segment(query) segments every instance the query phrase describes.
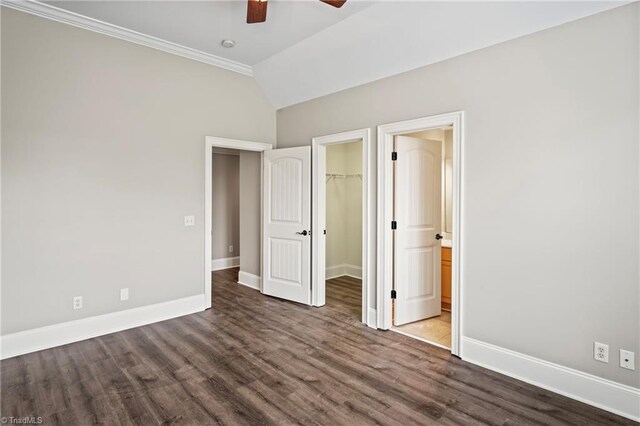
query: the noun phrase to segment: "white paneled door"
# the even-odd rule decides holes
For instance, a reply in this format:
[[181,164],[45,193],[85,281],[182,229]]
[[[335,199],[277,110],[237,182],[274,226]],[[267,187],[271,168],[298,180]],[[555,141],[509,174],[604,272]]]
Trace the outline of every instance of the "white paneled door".
[[264,217],[263,222],[263,293],[284,299],[307,304],[311,303],[311,282],[310,277],[311,245],[311,146],[299,147],[264,151],[263,202]]
[[396,221],[394,257],[394,283],[396,292],[395,309],[395,325],[400,325],[439,315],[441,314],[441,247],[438,234],[441,230],[441,192],[442,142],[403,136],[395,136],[395,150],[397,154],[394,173],[395,209],[395,221]]

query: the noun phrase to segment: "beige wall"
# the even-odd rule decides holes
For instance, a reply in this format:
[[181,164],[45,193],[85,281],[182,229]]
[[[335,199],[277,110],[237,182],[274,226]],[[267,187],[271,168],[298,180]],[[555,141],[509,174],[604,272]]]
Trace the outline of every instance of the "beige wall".
[[[239,185],[240,175],[239,165],[240,161],[239,155],[214,153],[212,161],[212,259],[219,259],[240,256],[240,207],[239,203],[240,189]],[[232,251],[229,250],[229,245],[233,247]]]
[[[204,271],[204,137],[208,135],[275,143],[275,112],[252,78],[95,33],[2,8],[2,317],[2,335],[9,333],[203,293]],[[84,296],[84,309],[72,310],[72,296]],[[119,302],[119,288],[130,288],[130,301]],[[184,215],[195,215],[196,226],[184,227]]]
[[242,247],[242,254],[240,260],[240,270],[257,276],[261,276],[261,162],[261,153],[256,152],[240,151],[240,243]]
[[[345,198],[345,190],[344,179],[330,179],[326,185],[326,227],[327,231],[326,242],[326,255],[325,259],[326,268],[330,268],[345,264],[346,258],[346,248],[344,243],[346,239],[346,233],[345,210],[344,206]],[[326,150],[326,170],[327,174],[344,174],[346,159],[344,145],[336,145],[328,146]]]
[[[326,249],[326,268],[346,265],[357,268],[361,268],[362,262],[362,181],[356,177],[330,179],[326,184],[326,224],[327,228]],[[344,144],[330,145],[326,148],[326,170],[327,174],[352,175],[362,173],[362,142],[352,142]]]
[[[358,268],[362,268],[362,179],[357,177],[350,177],[345,180],[344,184],[346,189],[345,208],[346,236],[347,240],[346,245],[347,249],[346,254],[346,264],[355,266]],[[346,173],[351,175],[362,174],[362,141],[345,144],[346,167],[345,169]]]
[[[307,144],[312,137],[368,127],[375,131],[376,125],[460,110],[465,111],[463,227],[464,267],[463,272],[464,322],[463,335],[639,388],[640,372],[618,368],[617,355],[619,347],[640,353],[639,234],[639,78],[638,7],[636,3],[505,43],[278,111],[278,147]],[[606,365],[593,360],[593,341],[609,343],[613,361]],[[612,220],[623,232],[610,232]]]

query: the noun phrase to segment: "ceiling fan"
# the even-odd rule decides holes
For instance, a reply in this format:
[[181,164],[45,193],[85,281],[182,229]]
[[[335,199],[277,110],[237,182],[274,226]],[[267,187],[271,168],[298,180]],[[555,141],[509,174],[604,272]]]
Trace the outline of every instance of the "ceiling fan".
[[[266,21],[267,6],[268,0],[247,0],[247,24],[257,23],[261,23]],[[338,8],[342,7],[347,0],[319,0],[322,2],[330,5],[334,7]]]

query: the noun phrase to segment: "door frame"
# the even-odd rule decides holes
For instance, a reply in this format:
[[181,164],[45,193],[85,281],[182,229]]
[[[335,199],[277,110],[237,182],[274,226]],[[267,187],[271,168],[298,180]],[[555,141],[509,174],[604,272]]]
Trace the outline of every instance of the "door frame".
[[375,260],[375,226],[372,214],[374,210],[373,199],[370,195],[375,192],[374,181],[370,177],[370,171],[374,168],[373,149],[371,149],[371,128],[356,130],[312,138],[312,289],[312,306],[321,306],[325,305],[326,286],[324,269],[318,267],[320,263],[324,264],[326,269],[325,255],[326,245],[322,232],[325,228],[326,222],[326,147],[357,140],[362,140],[362,312],[362,322],[373,328],[377,328],[377,321],[376,310],[368,306],[369,295],[374,294],[373,283]]
[[[213,207],[212,203],[213,171],[212,157],[215,148],[225,148],[243,151],[249,151],[260,152],[262,157],[262,152],[269,149],[273,149],[273,144],[209,136],[205,136],[205,202],[204,221],[205,225],[204,270],[204,308],[207,309],[211,308],[212,292],[211,267],[212,247],[212,215]],[[262,216],[262,205],[263,201],[261,194],[260,209]],[[262,158],[261,165],[260,175],[262,180]],[[261,250],[262,244],[259,245]]]
[[462,203],[464,196],[463,186],[464,156],[464,111],[447,113],[377,126],[378,156],[378,187],[377,191],[378,207],[377,275],[378,279],[377,304],[378,328],[389,329],[392,325],[392,307],[391,294],[393,278],[392,250],[393,236],[390,224],[393,218],[393,180],[391,155],[394,136],[448,126],[453,126],[453,205],[452,218],[453,224],[452,251],[452,327],[451,354],[462,357],[460,343],[463,317],[462,312],[463,291],[462,262],[464,258],[462,231]]

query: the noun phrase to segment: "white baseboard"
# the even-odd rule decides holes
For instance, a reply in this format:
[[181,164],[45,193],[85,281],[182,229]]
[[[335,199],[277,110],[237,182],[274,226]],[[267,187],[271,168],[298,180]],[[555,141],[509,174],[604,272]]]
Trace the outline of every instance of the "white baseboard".
[[551,391],[636,421],[640,421],[640,389],[618,383],[576,370],[503,348],[467,337],[462,337],[462,359],[466,361]]
[[376,329],[377,327],[377,313],[376,309],[369,307],[368,310],[367,325],[372,328]]
[[339,277],[344,276],[348,276],[359,279],[362,279],[362,268],[358,266],[347,264],[342,264],[329,267],[325,268],[325,279],[330,279]]
[[325,279],[330,279],[345,275],[344,274],[344,269],[343,265],[338,265],[336,266],[326,267],[325,272]]
[[238,284],[244,285],[253,289],[260,290],[261,286],[261,277],[259,276],[242,271],[239,271],[238,276]]
[[344,275],[359,279],[362,279],[362,268],[358,266],[347,264],[345,264],[345,271]]
[[211,264],[211,270],[214,271],[232,268],[234,267],[238,267],[240,263],[240,256],[236,257],[233,257],[216,259],[212,259]]
[[0,360],[87,339],[128,329],[199,312],[204,310],[204,295],[202,294],[165,302],[119,311],[24,331],[6,335],[0,337]]

